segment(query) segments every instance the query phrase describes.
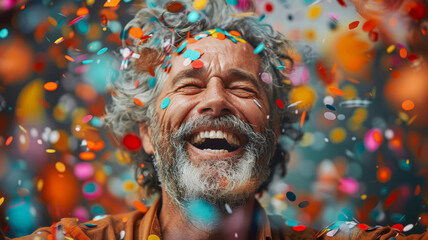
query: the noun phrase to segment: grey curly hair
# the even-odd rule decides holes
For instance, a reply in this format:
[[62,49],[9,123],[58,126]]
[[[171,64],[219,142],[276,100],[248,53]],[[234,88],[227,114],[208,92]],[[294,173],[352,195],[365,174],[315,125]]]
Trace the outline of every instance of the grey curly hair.
[[[299,139],[303,134],[292,126],[298,117],[287,108],[278,107],[277,102],[279,98],[286,107],[288,103],[288,93],[291,87],[286,74],[291,71],[293,62],[289,55],[291,48],[289,41],[280,33],[274,31],[270,25],[261,23],[257,18],[249,16],[239,16],[238,12],[222,0],[211,0],[202,11],[198,11],[201,17],[196,23],[189,22],[187,18],[188,13],[195,10],[190,2],[184,5],[184,10],[173,13],[161,8],[143,8],[136,15],[125,27],[121,35],[124,40],[124,45],[134,53],[140,54],[139,58],[129,58],[127,68],[122,71],[118,81],[112,83],[113,101],[107,110],[105,119],[106,126],[115,134],[117,143],[126,133],[139,133],[139,123],[146,123],[150,124],[155,110],[154,106],[166,78],[162,58],[167,55],[169,51],[174,52],[179,44],[187,38],[188,33],[193,34],[215,28],[227,31],[238,31],[244,39],[255,48],[262,42],[266,47],[259,53],[265,72],[270,74],[273,80],[271,84],[265,84],[265,90],[270,97],[269,102],[271,111],[269,123],[272,128],[276,124],[280,124],[281,133],[295,140]],[[153,166],[153,156],[141,151],[130,152],[131,160],[136,166],[135,174],[140,184],[149,195],[160,191],[160,184],[155,170]],[[260,187],[259,192],[266,189],[278,167],[282,170],[280,175],[285,175],[288,158],[287,152],[278,145],[273,158],[270,162],[271,175],[265,183]],[[133,28],[142,29],[144,37],[126,36],[128,31]],[[135,98],[139,99],[144,105],[133,103]],[[155,71],[156,79],[152,78]],[[144,168],[140,167],[144,163]]]

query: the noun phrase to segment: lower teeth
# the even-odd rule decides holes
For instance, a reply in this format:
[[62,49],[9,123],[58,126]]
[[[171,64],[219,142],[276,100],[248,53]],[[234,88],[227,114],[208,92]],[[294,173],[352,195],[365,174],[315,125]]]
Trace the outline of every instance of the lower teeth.
[[207,151],[213,153],[227,153],[230,152],[224,149],[219,149],[215,150],[211,149],[204,149],[202,150]]

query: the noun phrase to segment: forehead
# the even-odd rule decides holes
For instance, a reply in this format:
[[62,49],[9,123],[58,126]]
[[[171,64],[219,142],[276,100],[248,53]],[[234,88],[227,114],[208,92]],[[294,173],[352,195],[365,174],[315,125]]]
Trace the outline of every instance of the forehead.
[[[254,48],[248,43],[239,42],[235,43],[228,39],[220,40],[214,37],[208,36],[210,37],[203,38],[193,43],[187,45],[187,49],[193,50],[200,49],[203,53],[199,60],[204,61],[204,68],[209,68],[213,71],[222,71],[228,68],[234,67],[234,68],[238,67],[248,71],[256,72],[259,70],[261,61],[259,56],[253,52]],[[185,60],[183,56],[184,51],[178,55],[173,55],[172,59],[173,65],[171,71],[171,75],[187,68],[192,68],[192,65],[184,66],[183,61]]]

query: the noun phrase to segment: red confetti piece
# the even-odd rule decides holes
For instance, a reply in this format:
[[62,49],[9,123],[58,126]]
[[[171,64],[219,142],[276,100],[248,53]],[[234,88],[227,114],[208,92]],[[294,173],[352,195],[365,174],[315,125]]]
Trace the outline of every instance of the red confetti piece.
[[134,83],[134,87],[137,88],[139,83],[139,82],[138,78]]
[[408,59],[411,61],[415,61],[419,58],[414,54],[412,53],[408,55]]
[[198,69],[203,67],[204,65],[204,63],[200,60],[196,60],[191,63],[192,67]]
[[395,225],[391,226],[391,228],[396,230],[400,232],[402,232],[404,228],[404,226],[400,224],[393,224]]
[[379,34],[378,33],[374,31],[370,31],[369,33],[369,37],[371,41],[376,42],[378,39]]
[[355,21],[349,24],[349,30],[351,30],[357,28],[359,24],[359,21]]
[[303,231],[307,228],[306,227],[305,225],[296,225],[298,226],[294,226],[291,228],[295,231]]
[[285,108],[284,107],[284,104],[281,99],[277,99],[276,102],[277,106],[281,109]]
[[344,94],[345,93],[341,90],[335,87],[329,87],[328,90],[332,93],[336,95],[343,96]]
[[321,80],[326,84],[328,85],[332,83],[333,81],[333,75],[328,71],[327,70],[324,65],[323,62],[319,61],[317,64],[317,70]]
[[272,4],[268,2],[268,3],[265,4],[265,8],[266,12],[270,13],[271,12],[273,11],[273,5]]
[[131,151],[136,151],[140,149],[141,147],[141,139],[137,136],[133,134],[126,134],[123,139],[123,143],[126,148]]
[[155,72],[152,66],[149,66],[148,69],[149,72],[152,77],[155,77]]
[[305,110],[302,114],[300,124],[300,125],[302,128],[305,120],[306,115],[306,111]]
[[421,2],[415,1],[411,1],[408,5],[407,3],[406,9],[409,13],[409,16],[415,20],[417,21],[421,20],[425,17],[427,12],[426,9],[426,5]]
[[357,225],[358,228],[364,231],[368,229],[370,227],[368,225],[360,223],[360,224]]
[[69,27],[70,26],[83,19],[86,15],[82,15],[84,16],[80,16],[76,18],[69,23]]
[[137,200],[133,202],[134,207],[139,211],[143,213],[146,213],[148,210],[148,208],[141,202]]
[[375,29],[377,25],[375,21],[373,20],[369,20],[365,22],[363,26],[363,31],[369,32]]
[[184,6],[181,2],[177,1],[171,1],[167,3],[165,7],[167,11],[171,12],[172,13],[177,13],[182,11],[184,7]]
[[339,4],[343,7],[347,7],[347,4],[343,1],[345,0],[337,0]]
[[420,194],[421,190],[421,189],[420,185],[417,185],[414,191],[414,195],[417,196]]
[[401,196],[401,189],[399,188],[397,189],[396,189],[390,194],[386,200],[383,205],[385,210],[387,208],[391,205],[396,201],[399,196],[400,194]]
[[6,141],[5,145],[8,146],[10,145],[13,139],[13,136],[9,136],[7,140]]

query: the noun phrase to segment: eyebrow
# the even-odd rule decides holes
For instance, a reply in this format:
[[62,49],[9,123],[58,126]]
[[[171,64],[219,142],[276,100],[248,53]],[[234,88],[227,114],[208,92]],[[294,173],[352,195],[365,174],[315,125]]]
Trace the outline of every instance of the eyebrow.
[[[255,86],[257,87],[261,87],[260,82],[254,75],[247,71],[237,68],[234,68],[227,70],[225,75],[223,76],[227,79],[228,78],[237,78],[246,80],[250,82]],[[181,79],[188,78],[199,78],[205,74],[206,74],[206,69],[204,66],[203,68],[197,69],[192,68],[190,69],[186,69],[179,72],[173,79],[173,85],[177,84]]]

